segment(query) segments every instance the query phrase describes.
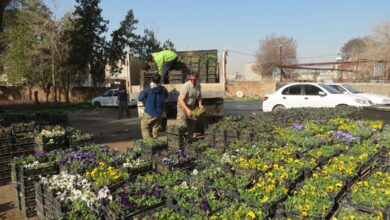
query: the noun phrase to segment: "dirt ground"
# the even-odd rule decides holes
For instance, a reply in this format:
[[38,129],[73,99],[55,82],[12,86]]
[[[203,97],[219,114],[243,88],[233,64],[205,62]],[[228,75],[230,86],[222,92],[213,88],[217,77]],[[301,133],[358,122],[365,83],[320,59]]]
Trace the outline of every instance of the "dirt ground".
[[100,144],[104,144],[116,148],[121,152],[125,152],[128,147],[133,146],[135,140],[142,138],[140,130],[140,120],[138,116],[137,110],[134,108],[130,110],[130,118],[117,119],[117,109],[102,109],[97,111],[87,112],[83,112],[73,113],[68,116],[71,125],[76,128],[81,130],[87,133],[93,134],[94,136],[95,143]]

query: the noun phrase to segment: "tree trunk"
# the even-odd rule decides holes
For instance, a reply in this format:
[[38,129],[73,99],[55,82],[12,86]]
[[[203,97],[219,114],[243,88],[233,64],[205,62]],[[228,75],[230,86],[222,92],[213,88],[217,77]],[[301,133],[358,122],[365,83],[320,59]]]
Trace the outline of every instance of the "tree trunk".
[[69,92],[69,86],[68,88],[64,88],[65,101],[66,103],[70,103]]
[[51,57],[51,63],[52,79],[52,83],[54,90],[54,102],[57,103],[57,93],[56,89],[55,74],[54,58],[54,50],[52,50]]
[[53,100],[56,104],[58,102],[57,91],[57,87],[53,87],[54,97],[53,95]]
[[58,102],[60,102],[61,104],[62,100],[61,96],[62,88],[63,87],[58,87]]
[[45,94],[45,102],[48,103],[49,102],[49,98],[51,86],[50,84],[48,85],[44,88]]
[[34,100],[32,98],[32,87],[31,86],[27,87],[29,88],[29,101],[30,101]]
[[70,90],[70,77],[67,77],[66,80],[65,87],[64,85],[65,98],[65,102],[69,104],[70,102],[70,98],[69,94]]
[[38,91],[35,91],[34,94],[34,103],[39,105],[40,104],[38,98]]

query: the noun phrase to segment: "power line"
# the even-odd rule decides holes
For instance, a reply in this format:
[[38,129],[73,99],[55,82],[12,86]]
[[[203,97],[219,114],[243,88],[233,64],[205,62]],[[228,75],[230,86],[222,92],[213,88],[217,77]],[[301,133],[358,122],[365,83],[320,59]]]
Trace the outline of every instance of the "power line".
[[338,55],[336,54],[329,54],[325,55],[314,56],[308,57],[299,57],[296,59],[310,59],[315,58],[328,57],[332,56],[335,57]]
[[[313,56],[307,57],[298,57],[295,59],[312,59],[325,57],[329,57],[331,56],[335,57],[338,55],[336,54],[328,54],[324,55]],[[244,55],[256,57],[257,56],[256,54],[252,54],[238,51],[232,50],[227,50],[228,52]]]
[[228,52],[244,55],[256,57],[256,55],[255,54],[251,54],[237,51],[231,50],[227,50]]

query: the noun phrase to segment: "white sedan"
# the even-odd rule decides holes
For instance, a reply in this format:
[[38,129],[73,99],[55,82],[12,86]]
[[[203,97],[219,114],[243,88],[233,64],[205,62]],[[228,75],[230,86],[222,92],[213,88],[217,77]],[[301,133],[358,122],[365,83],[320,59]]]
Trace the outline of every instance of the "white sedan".
[[364,97],[355,95],[347,94],[343,94],[338,91],[332,87],[324,84],[316,83],[294,83],[283,86],[274,93],[264,97],[263,106],[263,111],[268,112],[281,109],[289,108],[312,107],[333,107],[346,105],[349,106],[356,106],[358,107],[369,106],[373,103],[370,100]]
[[369,93],[365,93],[358,90],[350,85],[346,84],[338,83],[330,83],[328,85],[334,88],[342,93],[347,94],[353,94],[357,95],[362,96],[371,100],[373,104],[390,104],[390,97],[385,96],[376,94]]
[[[118,98],[118,89],[110,89],[103,93],[103,95],[93,98],[91,102],[92,102],[92,105],[96,107],[109,106],[118,106],[117,100]],[[135,106],[137,105],[137,101],[135,100],[129,100],[128,102],[128,106]]]

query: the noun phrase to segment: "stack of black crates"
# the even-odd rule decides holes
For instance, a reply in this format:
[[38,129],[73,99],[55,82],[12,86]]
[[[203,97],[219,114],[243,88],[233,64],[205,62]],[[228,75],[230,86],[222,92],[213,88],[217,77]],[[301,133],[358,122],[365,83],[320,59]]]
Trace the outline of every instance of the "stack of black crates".
[[184,68],[181,68],[184,76],[191,72],[199,74],[200,82],[203,83],[218,83],[218,57],[217,50],[198,50],[200,51],[195,51],[177,52],[179,57],[178,62],[179,60],[179,65],[184,63]]
[[16,203],[18,208],[27,219],[36,215],[37,215],[36,189],[35,185],[34,185],[36,181],[39,181],[40,177],[45,176],[53,175],[58,173],[58,167],[54,164],[46,163],[39,167],[32,167],[30,168],[21,166],[16,164],[12,164],[12,169],[13,183],[15,191],[16,199]]
[[20,123],[18,124],[14,124],[10,127],[1,129],[0,132],[0,185],[8,185],[11,181],[11,162],[13,158],[34,153],[34,141],[33,137],[34,129],[34,123]]
[[[176,65],[173,69],[169,71],[169,84],[180,84],[185,82],[188,74],[190,73],[194,73],[198,74],[201,83],[219,83],[218,64],[218,55],[217,50],[201,50],[197,51],[189,51],[177,52],[178,56],[178,61]],[[142,87],[150,84],[152,74],[158,73],[157,66],[153,63],[149,63],[150,69],[147,71],[141,71],[140,84]]]
[[186,129],[182,127],[179,127],[175,125],[170,125],[172,126],[167,126],[166,137],[167,135],[167,142],[169,146],[169,148],[176,149],[183,149],[185,145],[188,141],[188,138],[186,134]]

